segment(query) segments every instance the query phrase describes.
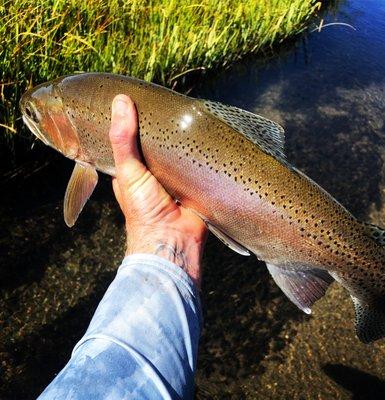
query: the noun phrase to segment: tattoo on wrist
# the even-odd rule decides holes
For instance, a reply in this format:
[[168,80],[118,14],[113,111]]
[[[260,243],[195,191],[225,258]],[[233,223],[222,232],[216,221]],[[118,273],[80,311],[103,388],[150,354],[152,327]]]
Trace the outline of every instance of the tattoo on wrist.
[[161,242],[157,246],[154,253],[161,256],[165,257],[182,268],[184,271],[188,272],[188,265],[187,258],[183,250],[179,250],[177,247],[172,245],[168,243]]

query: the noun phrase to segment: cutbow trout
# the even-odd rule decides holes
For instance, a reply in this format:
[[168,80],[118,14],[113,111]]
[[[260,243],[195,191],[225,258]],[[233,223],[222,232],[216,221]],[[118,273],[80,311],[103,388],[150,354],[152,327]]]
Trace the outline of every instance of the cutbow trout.
[[67,188],[64,201],[64,215],[67,225],[73,225],[98,182],[98,171],[114,176],[115,170],[112,151],[108,136],[112,101],[117,94],[128,94],[133,100],[137,108],[139,123],[139,144],[147,167],[172,196],[184,206],[196,212],[205,222],[209,230],[233,250],[244,255],[254,254],[265,262],[274,280],[291,301],[306,313],[310,313],[312,305],[323,296],[334,279],[349,291],[355,307],[357,337],[367,343],[385,336],[385,231],[378,227],[359,221],[326,191],[288,162],[284,149],[284,131],[278,124],[263,117],[232,106],[185,96],[163,87],[134,78],[104,73],[84,73],[78,75],[66,76],[38,86],[24,94],[21,100],[23,119],[32,132],[45,143],[76,162]]

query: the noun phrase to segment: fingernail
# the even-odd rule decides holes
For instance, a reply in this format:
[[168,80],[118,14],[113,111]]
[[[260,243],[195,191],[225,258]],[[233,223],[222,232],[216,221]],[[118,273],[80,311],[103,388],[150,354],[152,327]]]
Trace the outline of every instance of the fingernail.
[[127,109],[128,104],[126,100],[124,98],[120,97],[118,97],[114,102],[114,109],[115,113],[116,113],[123,116],[128,114]]

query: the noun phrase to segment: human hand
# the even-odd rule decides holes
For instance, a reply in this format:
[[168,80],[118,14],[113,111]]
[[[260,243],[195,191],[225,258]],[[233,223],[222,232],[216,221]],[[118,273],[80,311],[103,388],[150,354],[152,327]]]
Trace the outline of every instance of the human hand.
[[113,99],[112,109],[111,126],[109,135],[114,155],[116,170],[116,176],[113,180],[113,187],[115,195],[125,217],[126,222],[127,242],[126,255],[137,253],[146,253],[158,255],[182,267],[189,275],[198,287],[200,287],[201,277],[201,258],[207,234],[205,223],[197,215],[177,204],[142,162],[137,146],[138,134],[138,118],[135,106],[131,99],[124,95],[118,95]]

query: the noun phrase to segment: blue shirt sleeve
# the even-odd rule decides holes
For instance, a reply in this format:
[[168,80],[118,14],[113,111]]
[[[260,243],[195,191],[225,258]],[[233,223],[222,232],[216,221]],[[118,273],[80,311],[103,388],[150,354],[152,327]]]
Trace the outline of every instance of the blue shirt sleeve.
[[99,305],[84,336],[75,347],[69,362],[40,396],[38,400],[69,399],[77,400],[120,399],[192,399],[194,392],[194,374],[196,366],[197,350],[201,326],[201,312],[199,296],[194,285],[186,273],[179,267],[158,256],[143,254],[137,254],[126,257]]

